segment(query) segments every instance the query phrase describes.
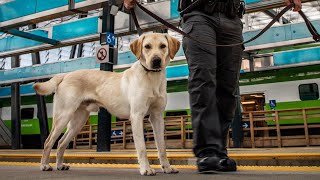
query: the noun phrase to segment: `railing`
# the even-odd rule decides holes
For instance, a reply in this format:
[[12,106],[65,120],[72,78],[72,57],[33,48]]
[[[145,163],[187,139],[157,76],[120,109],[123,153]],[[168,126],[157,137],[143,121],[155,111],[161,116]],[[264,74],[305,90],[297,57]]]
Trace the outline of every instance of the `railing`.
[[278,146],[276,147],[293,146],[303,146],[320,145],[320,108],[309,108],[305,109],[296,109],[284,110],[244,112],[242,121],[250,123],[249,128],[243,128],[244,135],[250,136],[250,140],[244,138],[244,146],[255,148],[256,147],[271,147]]
[[[298,146],[307,146],[320,145],[320,108],[310,108],[306,109],[300,109],[265,111],[244,112],[242,115],[242,122],[246,124],[247,127],[243,128],[243,147],[250,147],[254,148],[259,147],[275,147]],[[168,148],[192,148],[192,137],[193,133],[191,120],[191,116],[177,116],[173,117],[167,117],[164,119],[165,123],[165,134],[166,143]],[[129,121],[118,122],[112,123],[112,131],[117,133],[114,134],[111,139],[113,149],[129,149],[134,147],[131,125]],[[92,148],[95,146],[97,138],[97,124],[92,124],[90,125],[85,125],[82,130],[75,139],[73,144],[73,148]],[[144,120],[144,129],[145,141],[148,148],[155,148],[154,137],[152,127],[148,120]],[[231,128],[228,135],[228,146],[233,148],[232,133]]]

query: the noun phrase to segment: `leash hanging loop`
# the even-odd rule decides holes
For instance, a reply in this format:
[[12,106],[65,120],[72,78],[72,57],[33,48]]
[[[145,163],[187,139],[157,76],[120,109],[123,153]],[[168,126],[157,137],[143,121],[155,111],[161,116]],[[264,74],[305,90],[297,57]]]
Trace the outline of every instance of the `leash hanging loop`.
[[[287,6],[283,9],[273,18],[271,22],[266,25],[258,34],[246,41],[238,43],[232,44],[225,44],[227,45],[221,44],[216,44],[209,42],[204,41],[200,41],[194,37],[189,35],[173,25],[158,16],[140,4],[138,2],[137,5],[140,9],[153,18],[168,28],[179,33],[184,36],[194,41],[204,44],[216,47],[227,47],[243,45],[252,41],[253,41],[259,37],[264,33],[276,22],[288,11],[294,7],[293,3]],[[312,35],[314,40],[318,42],[319,40],[320,42],[320,36],[315,28],[302,11],[300,9],[299,13],[302,17],[307,25],[308,29]],[[133,12],[132,15],[139,34],[140,35],[142,34],[142,30],[139,25],[135,14],[133,9],[130,11]]]

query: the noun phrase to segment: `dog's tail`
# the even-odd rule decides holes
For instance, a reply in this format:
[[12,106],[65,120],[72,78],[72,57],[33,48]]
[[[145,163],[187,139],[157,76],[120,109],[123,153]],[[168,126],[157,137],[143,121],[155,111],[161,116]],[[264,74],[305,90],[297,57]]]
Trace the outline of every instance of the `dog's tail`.
[[56,89],[58,86],[62,81],[65,75],[66,74],[60,74],[53,77],[53,78],[46,82],[39,83],[35,83],[33,86],[37,93],[41,95],[49,95],[56,91]]

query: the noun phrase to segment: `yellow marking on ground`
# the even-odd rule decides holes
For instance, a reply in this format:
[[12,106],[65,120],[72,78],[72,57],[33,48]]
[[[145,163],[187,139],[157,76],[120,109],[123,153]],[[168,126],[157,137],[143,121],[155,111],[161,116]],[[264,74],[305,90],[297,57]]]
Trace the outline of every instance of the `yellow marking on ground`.
[[[320,172],[320,166],[239,166],[237,167],[239,171],[287,171],[304,172],[306,171],[311,172]],[[89,168],[113,168],[132,169],[138,169],[140,165],[136,164],[99,164],[79,163],[66,163],[72,167]],[[30,162],[0,162],[0,166],[31,166],[36,167],[40,165],[40,163]],[[175,167],[179,169],[190,169],[197,170],[196,166],[192,165],[172,165]],[[160,169],[162,167],[159,165],[151,165],[151,167],[156,169]],[[51,163],[51,164],[54,168],[56,165],[55,163]]]
[[[320,153],[270,153],[266,153],[262,154],[256,153],[258,154],[229,154],[230,157],[236,160],[258,160],[281,159],[285,159],[289,160],[298,159],[310,159],[315,160],[320,159]],[[90,158],[99,159],[137,159],[137,153],[94,153],[67,153],[63,156],[66,158],[71,159],[77,158],[78,159],[86,159]],[[41,158],[42,154],[38,153],[37,154],[23,153],[1,153],[0,156],[2,158]],[[170,159],[183,160],[193,158],[195,156],[191,153],[168,153],[168,158]],[[154,159],[158,159],[158,155],[154,153],[149,153],[147,158]],[[51,158],[55,158],[56,154],[52,153],[50,156]]]

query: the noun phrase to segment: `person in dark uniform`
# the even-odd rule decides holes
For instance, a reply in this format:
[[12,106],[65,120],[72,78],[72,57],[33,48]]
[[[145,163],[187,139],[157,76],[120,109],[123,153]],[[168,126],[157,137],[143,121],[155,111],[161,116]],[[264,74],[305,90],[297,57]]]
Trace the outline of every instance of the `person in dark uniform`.
[[[216,47],[200,43],[185,37],[183,39],[183,47],[187,60],[189,69],[188,90],[190,98],[190,103],[193,129],[194,153],[197,158],[198,172],[219,171],[236,171],[236,162],[232,159],[228,157],[226,146],[228,129],[235,115],[236,103],[236,98],[235,94],[238,87],[243,48],[241,45],[228,47]],[[182,14],[182,30],[186,33],[201,41],[224,45],[242,43],[243,39],[242,35],[243,25],[240,19],[242,12],[238,12],[245,7],[240,6],[240,0],[199,0],[198,2],[189,0],[180,0],[179,7]],[[286,3],[295,3],[294,11],[299,11],[301,8],[301,0],[285,0]],[[196,7],[188,9],[194,3],[198,3]],[[186,8],[189,12],[185,12]]]
[[[242,58],[243,46],[221,47],[216,47],[200,43],[185,37],[183,39],[183,47],[187,60],[189,69],[188,90],[190,98],[190,105],[192,118],[194,146],[193,151],[197,158],[198,172],[219,171],[236,171],[236,162],[232,159],[228,157],[226,146],[227,136],[228,130],[235,114],[236,104],[236,98],[235,93],[238,86],[239,76]],[[240,19],[241,12],[240,0],[179,0],[179,10],[182,16],[182,28],[184,32],[196,38],[200,41],[210,42],[216,44],[235,44],[243,41],[242,33],[243,25]],[[286,4],[295,3],[294,11],[299,11],[301,8],[301,0],[285,0]],[[124,0],[124,5],[128,10],[134,7],[136,0]]]

